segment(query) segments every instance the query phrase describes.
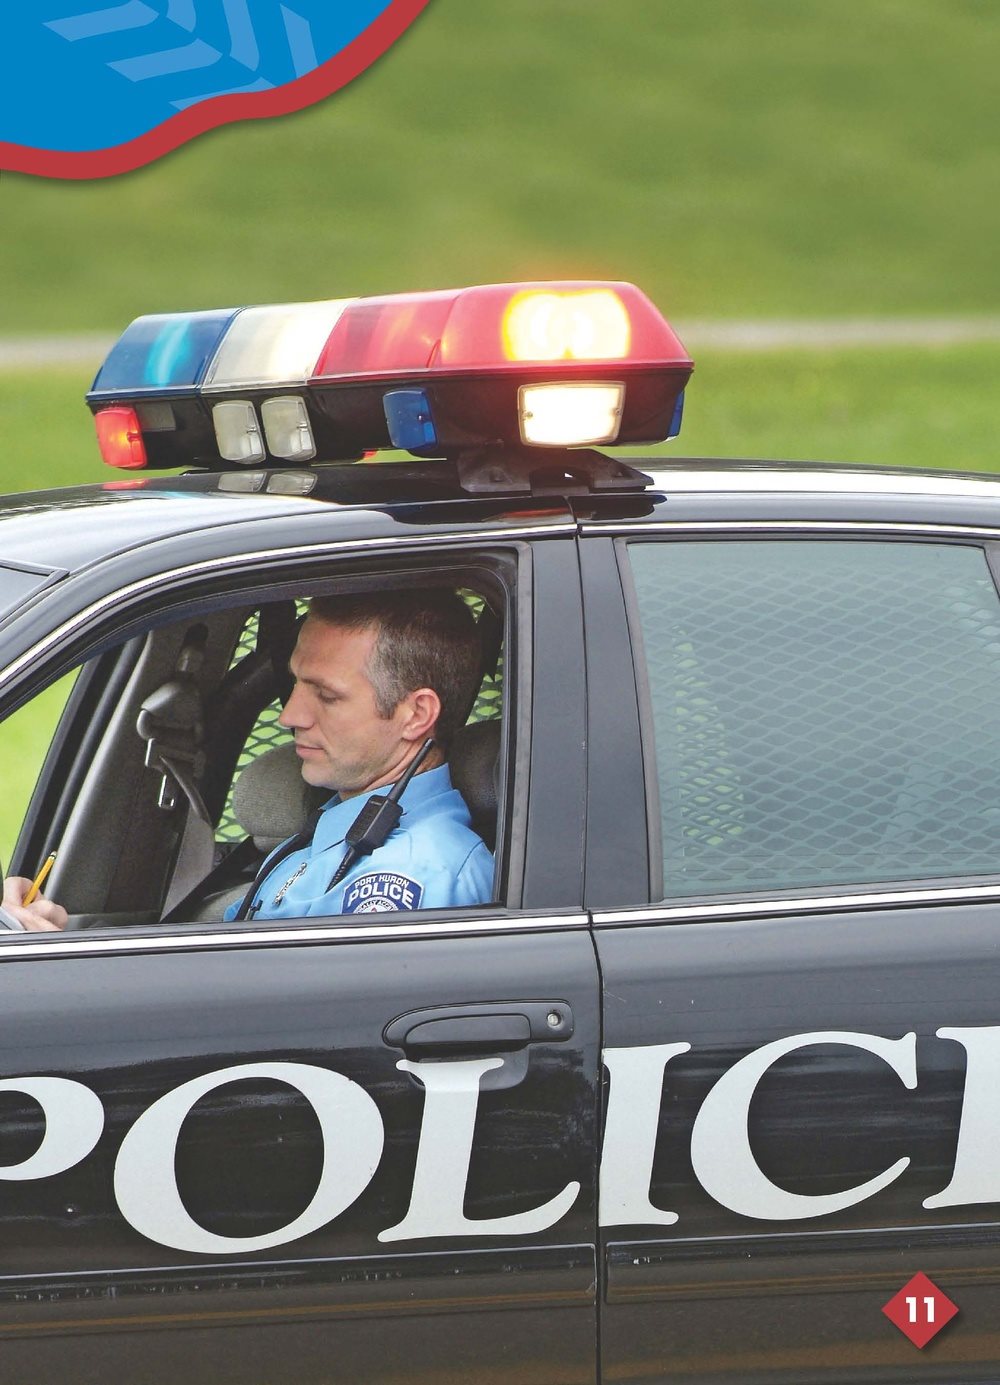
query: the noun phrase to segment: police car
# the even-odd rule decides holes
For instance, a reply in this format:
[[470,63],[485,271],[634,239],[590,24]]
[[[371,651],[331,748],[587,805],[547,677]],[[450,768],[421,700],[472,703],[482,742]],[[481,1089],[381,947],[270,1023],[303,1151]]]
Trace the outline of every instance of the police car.
[[[45,891],[71,911],[65,933],[0,935],[0,1332],[4,1382],[360,1383],[973,1381],[1000,1377],[1000,485],[981,477],[618,456],[603,447],[658,442],[676,433],[691,360],[649,299],[627,284],[517,285],[138,319],[110,352],[89,396],[105,459],[128,474],[103,484],[6,498],[0,513],[0,715],[16,717],[58,679],[73,680],[8,869],[32,877],[59,851]],[[491,904],[224,924],[223,906],[262,852],[302,824],[303,784],[274,739],[301,602],[319,594],[419,587],[458,589],[475,609],[483,637],[483,689],[453,752],[453,772],[497,861]],[[920,1271],[961,1309],[922,1355],[881,1310]]]

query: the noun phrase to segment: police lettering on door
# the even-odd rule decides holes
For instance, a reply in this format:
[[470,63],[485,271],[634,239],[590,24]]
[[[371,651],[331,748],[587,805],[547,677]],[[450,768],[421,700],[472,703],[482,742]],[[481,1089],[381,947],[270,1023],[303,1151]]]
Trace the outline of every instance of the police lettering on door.
[[[357,1083],[330,1068],[295,1062],[246,1063],[209,1072],[169,1091],[140,1114],[123,1139],[115,1161],[114,1194],[122,1216],[139,1233],[162,1246],[207,1255],[241,1254],[285,1245],[315,1231],[344,1213],[368,1187],[383,1157],[384,1125],[374,1098]],[[216,1234],[201,1226],[184,1205],[177,1185],[175,1157],[183,1123],[198,1101],[220,1088],[243,1079],[271,1079],[297,1089],[316,1113],[324,1150],[322,1173],[308,1206],[288,1224],[262,1235],[239,1237]],[[904,1156],[865,1181],[833,1193],[803,1195],[778,1187],[758,1165],[748,1135],[748,1110],[758,1084],[780,1058],[813,1045],[837,1045],[875,1056],[910,1091],[918,1086],[915,1033],[894,1038],[849,1031],[825,1031],[785,1036],[749,1053],[725,1071],[704,1098],[691,1129],[691,1163],[698,1182],[715,1201],[739,1216],[777,1222],[825,1217],[873,1197],[898,1179],[911,1161]],[[378,1233],[381,1243],[434,1237],[525,1236],[552,1228],[575,1203],[581,1186],[572,1180],[545,1203],[510,1215],[468,1218],[464,1206],[483,1075],[504,1065],[502,1056],[442,1061],[399,1060],[396,1066],[423,1086],[424,1100],[415,1167],[405,1217]],[[679,1215],[650,1201],[650,1188],[664,1093],[669,1087],[671,1061],[692,1048],[686,1041],[604,1051],[610,1089],[600,1180],[600,1218],[602,1225],[674,1225]],[[1000,1026],[937,1029],[937,1040],[962,1045],[966,1058],[965,1088],[954,1164],[948,1185],[923,1201],[925,1209],[1000,1201],[1000,1170],[996,1134],[1000,1126]],[[35,1152],[21,1162],[0,1168],[0,1183],[57,1177],[91,1155],[103,1133],[106,1113],[98,1096],[79,1080],[31,1075],[0,1080],[0,1092],[26,1094],[42,1107],[45,1134]]]

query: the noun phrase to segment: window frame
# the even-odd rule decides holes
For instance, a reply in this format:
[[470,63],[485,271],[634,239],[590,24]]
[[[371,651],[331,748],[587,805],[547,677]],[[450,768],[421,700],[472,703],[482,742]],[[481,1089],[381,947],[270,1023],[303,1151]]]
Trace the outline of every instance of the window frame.
[[[74,666],[82,671],[58,724],[23,824],[14,857],[15,866],[48,854],[54,823],[45,793],[81,715],[94,706],[91,672],[115,650],[124,667],[133,667],[136,638],[160,626],[186,624],[206,612],[325,592],[398,585],[417,575],[487,591],[491,582],[504,605],[505,684],[502,711],[501,779],[498,790],[496,902],[482,909],[506,914],[522,910],[532,682],[532,581],[530,544],[505,533],[476,535],[476,543],[438,538],[433,545],[397,539],[309,546],[292,556],[261,553],[249,561],[225,563],[209,560],[162,572],[135,585],[135,591],[121,590],[59,626],[41,643],[48,655],[33,660],[30,653],[13,661],[27,672],[0,700],[0,714],[4,719]],[[66,935],[61,940],[75,947],[82,940],[163,938],[162,925],[138,926]],[[206,936],[241,925],[181,924],[184,934]],[[283,933],[317,933],[315,919],[276,925]],[[386,926],[385,937],[414,931],[414,927]],[[436,911],[420,911],[419,933]],[[73,795],[75,802],[85,768],[77,774]],[[8,946],[25,935],[13,934],[0,940]],[[456,928],[454,918],[441,920],[446,932]],[[37,935],[37,942],[58,941],[58,935]],[[72,628],[71,640],[53,638]],[[363,936],[374,935],[369,924]],[[102,702],[103,683],[96,700]]]

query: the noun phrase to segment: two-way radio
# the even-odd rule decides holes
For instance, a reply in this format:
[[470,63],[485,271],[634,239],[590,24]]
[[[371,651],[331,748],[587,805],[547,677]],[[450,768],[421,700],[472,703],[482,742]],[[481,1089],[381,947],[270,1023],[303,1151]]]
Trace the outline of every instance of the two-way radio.
[[423,744],[403,775],[386,795],[371,795],[344,837],[348,845],[343,858],[327,887],[328,892],[338,885],[357,860],[382,846],[399,821],[403,811],[399,801],[410,781],[427,757],[434,745],[433,739],[429,738]]

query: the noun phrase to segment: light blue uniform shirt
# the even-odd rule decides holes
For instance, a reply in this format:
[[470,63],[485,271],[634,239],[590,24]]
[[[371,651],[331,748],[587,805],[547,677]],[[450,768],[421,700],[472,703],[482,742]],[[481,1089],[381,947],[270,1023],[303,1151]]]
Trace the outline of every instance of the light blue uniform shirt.
[[[280,861],[258,888],[253,901],[261,906],[250,916],[255,920],[440,908],[487,903],[492,897],[494,866],[492,854],[472,829],[469,811],[459,792],[452,786],[447,764],[415,775],[401,797],[402,817],[381,848],[357,860],[333,891],[328,886],[346,852],[345,835],[368,799],[362,794],[343,802],[336,796],[323,808],[311,843]],[[230,921],[238,910],[238,902],[228,908],[224,917]],[[390,785],[375,792],[388,793]]]

